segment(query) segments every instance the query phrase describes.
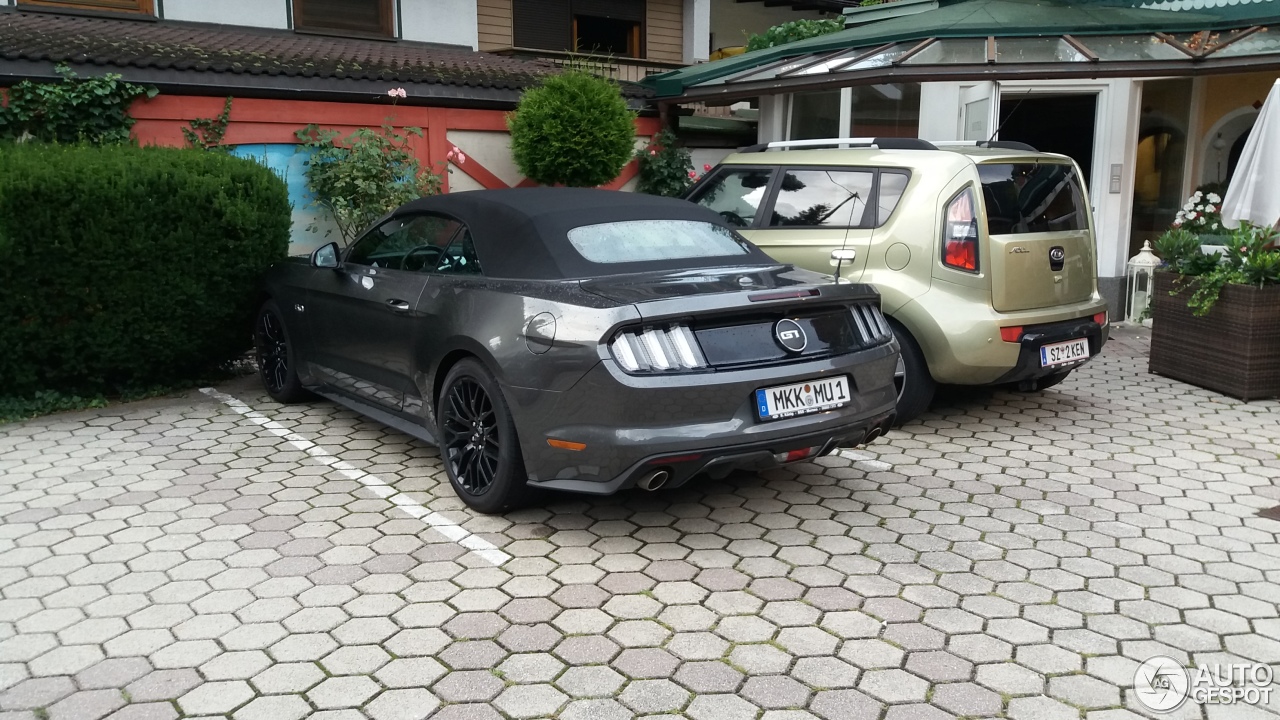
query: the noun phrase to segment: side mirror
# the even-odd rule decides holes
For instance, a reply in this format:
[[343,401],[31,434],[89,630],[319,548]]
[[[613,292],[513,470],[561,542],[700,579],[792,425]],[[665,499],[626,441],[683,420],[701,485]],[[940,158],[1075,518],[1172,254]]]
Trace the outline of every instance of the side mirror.
[[339,251],[336,243],[331,242],[315,250],[311,256],[311,263],[313,267],[322,268],[335,268],[339,267]]
[[856,251],[853,249],[836,249],[831,251],[830,256],[830,261],[832,266],[839,266],[844,263],[849,262],[853,262],[856,258]]

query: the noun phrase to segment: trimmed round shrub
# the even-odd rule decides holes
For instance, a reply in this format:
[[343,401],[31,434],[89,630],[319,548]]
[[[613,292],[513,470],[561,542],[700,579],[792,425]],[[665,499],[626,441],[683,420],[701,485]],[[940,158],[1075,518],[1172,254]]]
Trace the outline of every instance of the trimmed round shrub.
[[513,155],[518,168],[526,177],[542,185],[562,185],[576,187],[596,187],[614,180],[634,154],[635,114],[628,107],[615,83],[581,71],[571,70],[549,78],[539,87],[526,91],[516,110],[508,119]]
[[263,271],[287,254],[291,214],[285,183],[268,169],[252,161],[201,151],[126,146],[100,147],[28,144],[0,146],[0,318],[0,377],[4,377],[3,395],[23,396],[45,391],[86,394],[127,393],[189,381],[242,354],[251,343],[251,324]]

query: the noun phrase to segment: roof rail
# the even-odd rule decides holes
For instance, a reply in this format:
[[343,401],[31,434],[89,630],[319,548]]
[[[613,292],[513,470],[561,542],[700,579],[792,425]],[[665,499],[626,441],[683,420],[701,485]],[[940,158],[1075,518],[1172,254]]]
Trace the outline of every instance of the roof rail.
[[937,149],[935,145],[926,141],[913,138],[901,138],[888,137],[884,138],[837,138],[785,141],[778,141],[754,145],[744,148],[739,152],[748,153],[764,152],[770,150],[829,148],[862,148],[932,150]]
[[938,141],[933,144],[939,147],[978,147],[982,148],[1014,150],[1030,152],[1039,152],[1036,148],[1026,143],[1015,141],[1011,141],[989,140],[990,141]]

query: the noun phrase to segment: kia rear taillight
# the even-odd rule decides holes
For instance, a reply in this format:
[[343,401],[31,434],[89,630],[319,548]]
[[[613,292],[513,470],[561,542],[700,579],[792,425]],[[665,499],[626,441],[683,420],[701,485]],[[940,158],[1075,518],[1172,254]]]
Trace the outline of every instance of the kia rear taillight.
[[967,188],[951,200],[946,209],[943,240],[943,264],[949,267],[970,272],[978,272],[978,234],[975,199],[972,189]]

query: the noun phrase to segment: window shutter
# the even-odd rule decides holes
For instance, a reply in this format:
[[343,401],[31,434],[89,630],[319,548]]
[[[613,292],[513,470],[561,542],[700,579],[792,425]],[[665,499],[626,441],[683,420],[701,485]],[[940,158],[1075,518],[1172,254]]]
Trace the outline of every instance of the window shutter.
[[321,29],[373,34],[390,36],[394,34],[392,30],[390,0],[296,0],[295,11],[295,26],[302,29]]
[[513,43],[515,47],[560,51],[572,50],[572,24],[569,0],[513,0]]

